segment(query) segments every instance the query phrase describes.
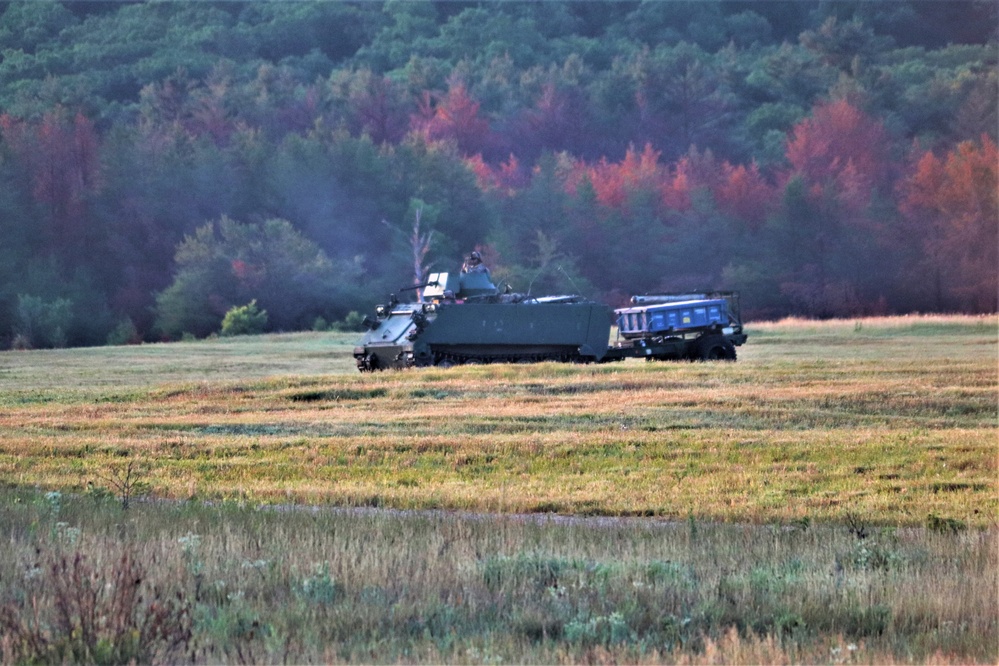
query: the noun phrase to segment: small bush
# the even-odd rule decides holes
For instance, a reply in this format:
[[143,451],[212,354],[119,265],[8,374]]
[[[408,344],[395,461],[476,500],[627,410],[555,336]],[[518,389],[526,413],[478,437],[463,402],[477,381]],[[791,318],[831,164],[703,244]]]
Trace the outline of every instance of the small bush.
[[904,558],[902,554],[891,540],[881,540],[873,539],[862,542],[858,542],[845,560],[846,567],[857,570],[880,571],[888,571],[897,569],[904,564]]
[[127,317],[118,323],[114,329],[107,335],[106,341],[108,346],[116,346],[130,344],[136,344],[142,341],[135,326],[131,319]]
[[344,323],[347,329],[351,331],[360,331],[364,330],[364,315],[356,311],[349,312],[345,318]]
[[359,332],[365,329],[364,322],[365,316],[356,311],[351,311],[345,316],[344,320],[330,323],[327,330],[341,332]]
[[314,565],[311,575],[302,578],[296,590],[300,597],[313,603],[322,604],[332,604],[343,594],[342,586],[334,578],[330,572],[328,562]]
[[875,604],[868,607],[850,607],[845,610],[840,620],[840,626],[845,635],[859,638],[883,635],[887,629],[892,619],[892,609],[884,604]]
[[94,663],[121,664],[179,660],[186,652],[192,637],[191,606],[181,594],[169,595],[147,582],[144,566],[126,549],[112,568],[109,579],[81,553],[63,555],[53,552],[43,554],[44,561],[31,581],[31,608],[12,601],[0,607],[0,634],[4,634],[3,657],[4,662],[35,663]]
[[487,588],[493,591],[498,591],[506,586],[525,587],[536,589],[559,586],[561,576],[577,577],[582,564],[572,560],[529,553],[521,553],[513,557],[501,555],[488,558],[481,563],[483,580]]
[[957,519],[946,517],[940,517],[932,513],[927,516],[926,526],[929,531],[947,535],[955,535],[963,531],[967,530],[967,525],[962,521]]
[[47,301],[39,297],[22,294],[18,296],[16,329],[19,337],[23,337],[33,347],[61,348],[66,346],[68,331],[72,321],[72,301],[63,298]]
[[255,299],[243,306],[235,306],[227,312],[222,322],[221,334],[225,336],[261,334],[266,328],[268,320],[267,310],[260,310],[257,306]]
[[635,638],[622,614],[618,612],[613,612],[609,615],[592,617],[587,620],[580,619],[569,622],[564,626],[564,635],[567,641],[587,645],[600,645],[606,647],[616,644],[630,641]]
[[133,460],[124,465],[112,465],[101,478],[109,488],[108,492],[120,499],[122,508],[128,510],[132,499],[149,491],[149,484],[145,479],[149,472],[148,466]]
[[29,337],[23,334],[17,334],[13,339],[11,345],[11,349],[19,351],[26,351],[31,350],[34,348]]

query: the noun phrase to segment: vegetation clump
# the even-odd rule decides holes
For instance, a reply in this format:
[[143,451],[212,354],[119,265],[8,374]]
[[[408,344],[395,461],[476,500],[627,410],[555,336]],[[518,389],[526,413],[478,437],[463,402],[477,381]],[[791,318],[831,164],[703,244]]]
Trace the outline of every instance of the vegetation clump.
[[268,314],[266,310],[259,310],[255,298],[247,304],[242,306],[235,306],[228,311],[222,321],[221,334],[226,336],[259,334],[263,332],[267,326]]

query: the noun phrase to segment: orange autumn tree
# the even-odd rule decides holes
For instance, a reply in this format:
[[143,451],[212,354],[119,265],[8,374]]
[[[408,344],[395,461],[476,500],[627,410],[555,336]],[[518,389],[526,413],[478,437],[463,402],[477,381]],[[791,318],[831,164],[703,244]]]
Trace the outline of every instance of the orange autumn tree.
[[507,161],[493,167],[485,161],[480,153],[466,159],[465,162],[469,169],[475,174],[478,185],[483,191],[496,191],[506,196],[511,196],[517,191],[527,186],[529,182],[529,174],[521,166],[519,160],[511,153]]
[[448,92],[436,98],[426,92],[420,101],[418,113],[411,117],[411,129],[426,136],[430,140],[454,140],[462,154],[471,155],[482,152],[489,142],[489,123],[479,114],[480,104],[469,93],[464,83],[456,80],[451,82]]
[[922,239],[925,259],[925,277],[933,289],[937,307],[952,307],[979,312],[996,312],[999,287],[999,184],[997,144],[989,136],[983,135],[979,143],[968,141],[959,144],[942,159],[928,151],[919,158],[911,175],[900,183],[900,208],[912,233]]
[[762,226],[774,207],[776,194],[774,189],[761,174],[755,161],[748,167],[741,165],[734,166],[725,161],[722,166],[723,178],[715,189],[714,195],[720,209],[739,219],[751,230],[758,231]]
[[823,189],[831,189],[842,204],[853,212],[860,211],[868,205],[874,192],[887,186],[890,180],[888,135],[882,123],[868,116],[844,98],[815,107],[812,115],[795,126],[788,141],[786,155],[793,171],[804,178],[814,196],[818,196]]
[[783,177],[783,200],[775,229],[775,253],[773,267],[779,278],[781,291],[798,310],[814,316],[835,316],[875,310],[872,306],[882,301],[886,284],[893,274],[893,267],[883,259],[893,249],[890,218],[876,207],[889,188],[892,176],[889,136],[881,122],[867,115],[844,98],[815,106],[811,116],[796,124],[787,140],[786,156],[791,168]]
[[598,200],[602,205],[613,208],[618,208],[627,205],[629,197],[639,191],[652,192],[657,191],[664,177],[664,170],[659,161],[660,153],[654,150],[650,144],[646,144],[641,154],[631,145],[621,161],[616,163],[603,159],[585,170],[594,188]]

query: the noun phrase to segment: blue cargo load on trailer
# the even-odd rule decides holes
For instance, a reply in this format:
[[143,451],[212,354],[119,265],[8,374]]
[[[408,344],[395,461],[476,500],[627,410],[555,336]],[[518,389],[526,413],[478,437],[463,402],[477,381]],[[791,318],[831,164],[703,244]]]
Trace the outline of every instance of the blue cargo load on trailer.
[[675,302],[620,309],[616,310],[619,332],[624,339],[643,338],[652,335],[668,335],[714,328],[723,329],[730,326],[732,322],[728,309],[728,302],[724,299],[712,299]]
[[729,291],[708,291],[673,294],[649,294],[631,297],[632,306],[615,310],[619,341],[612,345],[602,360],[609,361],[640,357],[650,360],[737,360],[736,347],[742,345],[747,338],[742,325],[738,293]]

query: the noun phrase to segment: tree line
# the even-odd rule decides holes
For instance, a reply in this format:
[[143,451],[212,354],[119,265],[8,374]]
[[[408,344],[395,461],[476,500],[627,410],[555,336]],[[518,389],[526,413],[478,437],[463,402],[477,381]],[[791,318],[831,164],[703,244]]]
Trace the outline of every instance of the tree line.
[[738,288],[749,317],[831,316],[918,311],[995,311],[997,294],[996,11],[992,3],[405,3],[99,3],[13,2],[0,18],[0,347],[98,344],[209,335],[219,330],[226,311],[256,301],[272,330],[295,330],[342,319],[416,279],[420,269],[455,270],[468,250],[480,248],[498,279],[521,291],[579,291],[617,306],[629,293],[704,288]]

